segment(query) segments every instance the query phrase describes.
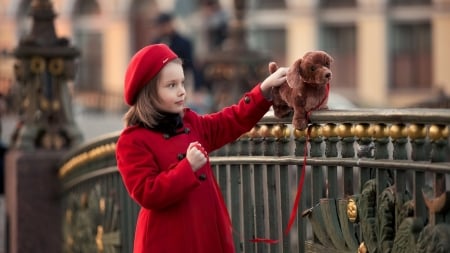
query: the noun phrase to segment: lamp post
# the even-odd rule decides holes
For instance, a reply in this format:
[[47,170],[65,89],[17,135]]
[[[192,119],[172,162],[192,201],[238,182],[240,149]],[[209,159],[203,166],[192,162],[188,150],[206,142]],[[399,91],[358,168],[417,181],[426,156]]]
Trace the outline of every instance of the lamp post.
[[68,39],[56,37],[54,25],[55,14],[49,0],[32,0],[30,15],[33,19],[32,28],[29,34],[20,40],[18,47],[14,49],[13,54],[17,60],[14,67],[16,80],[18,81],[21,103],[19,107],[20,120],[11,139],[11,147],[28,150],[37,148],[48,149],[60,149],[70,147],[82,142],[82,135],[75,123],[72,110],[71,97],[68,86],[68,81],[74,78],[75,67],[74,61],[79,55],[79,50],[69,45]]
[[216,111],[224,107],[237,102],[244,92],[248,90],[268,75],[268,65],[270,58],[256,51],[249,49],[246,39],[246,29],[244,23],[246,8],[246,0],[234,0],[234,10],[235,16],[230,25],[230,34],[221,50],[210,55],[205,61],[204,76],[206,81],[210,83],[214,101],[212,110]]
[[19,112],[19,122],[11,139],[10,146],[5,158],[5,193],[8,225],[8,252],[13,253],[38,252],[57,253],[61,252],[62,230],[61,203],[59,198],[60,190],[60,183],[55,169],[68,149],[82,141],[81,133],[76,126],[72,112],[71,99],[67,82],[74,77],[74,59],[80,54],[76,48],[69,46],[68,39],[56,37],[53,21],[56,15],[53,11],[51,3],[47,0],[32,0],[30,14],[33,20],[31,32],[21,39],[17,47],[12,51],[16,61],[14,67],[20,99]]

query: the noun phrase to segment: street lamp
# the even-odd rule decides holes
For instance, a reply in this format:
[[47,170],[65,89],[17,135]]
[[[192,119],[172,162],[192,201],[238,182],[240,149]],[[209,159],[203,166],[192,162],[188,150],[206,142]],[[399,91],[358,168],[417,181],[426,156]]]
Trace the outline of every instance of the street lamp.
[[242,94],[259,82],[268,75],[268,65],[270,57],[248,48],[246,37],[246,30],[244,24],[244,18],[246,10],[246,0],[234,0],[234,7],[235,17],[231,24],[229,37],[225,42],[221,50],[213,53],[205,60],[204,77],[206,81],[210,84],[214,102],[212,110],[216,111],[224,107],[232,104],[238,101]]
[[57,38],[55,31],[54,24],[55,13],[49,0],[32,0],[30,14],[33,20],[31,32],[20,40],[18,47],[14,49],[13,54],[17,60],[14,67],[16,77],[19,87],[20,99],[19,112],[20,120],[12,136],[11,147],[22,149],[32,149],[36,148],[51,149],[60,149],[70,147],[82,142],[82,136],[74,120],[71,97],[68,87],[68,81],[74,78],[75,68],[74,60],[81,53],[75,48],[70,46],[67,38]]

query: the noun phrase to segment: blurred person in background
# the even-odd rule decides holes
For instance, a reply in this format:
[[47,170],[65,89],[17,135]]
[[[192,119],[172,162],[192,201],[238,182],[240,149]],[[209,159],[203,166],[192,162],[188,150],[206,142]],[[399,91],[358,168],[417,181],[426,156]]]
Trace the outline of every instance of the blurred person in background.
[[[162,43],[168,45],[170,49],[176,53],[183,62],[183,68],[186,78],[186,89],[190,99],[188,102],[189,106],[194,110],[202,114],[210,112],[211,104],[211,97],[209,93],[209,87],[206,87],[203,76],[203,64],[196,60],[195,47],[195,43],[202,43],[198,40],[194,41],[179,32],[176,26],[176,19],[173,13],[163,12],[155,19],[156,37],[152,44]],[[216,43],[218,43],[219,39],[216,39]],[[208,50],[207,50],[209,52],[213,52]]]

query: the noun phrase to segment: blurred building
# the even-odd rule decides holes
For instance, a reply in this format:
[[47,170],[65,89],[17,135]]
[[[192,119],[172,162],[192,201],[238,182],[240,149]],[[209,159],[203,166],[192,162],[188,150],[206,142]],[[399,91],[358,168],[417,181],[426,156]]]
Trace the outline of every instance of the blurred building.
[[[437,98],[442,93],[450,94],[450,26],[450,0],[261,0],[243,1],[246,5],[245,24],[247,28],[247,40],[250,47],[268,54],[281,65],[288,65],[307,51],[317,49],[328,51],[334,58],[332,90],[362,106],[401,107]],[[150,42],[153,35],[152,19],[161,11],[173,10],[177,16],[177,22],[181,31],[201,45],[201,38],[198,24],[200,7],[205,0],[55,0],[50,2],[58,15],[55,22],[57,35],[68,38],[82,53],[80,58],[74,87],[79,100],[87,106],[105,106],[112,109],[123,107],[122,93],[124,72],[133,53]],[[12,61],[7,57],[8,53],[17,46],[21,35],[26,35],[31,23],[26,13],[33,0],[0,0],[0,51],[5,52],[0,55],[0,79],[3,84],[14,85]],[[217,0],[230,17],[230,23],[233,18],[233,5],[242,1]],[[201,59],[207,52],[197,50],[197,57]],[[2,86],[1,91],[10,90]]]

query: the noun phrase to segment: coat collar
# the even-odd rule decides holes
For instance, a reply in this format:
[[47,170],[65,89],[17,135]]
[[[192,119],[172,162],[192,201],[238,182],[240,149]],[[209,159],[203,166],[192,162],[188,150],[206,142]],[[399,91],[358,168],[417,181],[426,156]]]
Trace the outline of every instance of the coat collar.
[[149,129],[162,133],[165,135],[172,136],[185,132],[185,131],[181,129],[183,127],[183,123],[182,118],[180,114],[171,113],[163,112],[158,113],[161,115],[159,120],[158,121],[157,125],[154,126]]

